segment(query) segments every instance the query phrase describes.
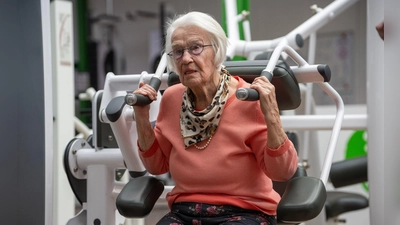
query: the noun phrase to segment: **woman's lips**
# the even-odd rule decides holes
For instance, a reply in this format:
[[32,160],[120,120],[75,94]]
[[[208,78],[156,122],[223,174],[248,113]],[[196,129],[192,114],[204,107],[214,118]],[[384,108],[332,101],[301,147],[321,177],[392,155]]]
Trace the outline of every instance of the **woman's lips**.
[[185,75],[194,73],[195,72],[197,71],[195,70],[188,70],[184,72]]

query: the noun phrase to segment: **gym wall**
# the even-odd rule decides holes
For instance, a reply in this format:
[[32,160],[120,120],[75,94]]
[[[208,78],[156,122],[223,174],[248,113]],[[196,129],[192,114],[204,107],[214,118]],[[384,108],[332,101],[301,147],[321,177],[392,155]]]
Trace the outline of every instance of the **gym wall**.
[[[46,206],[46,191],[51,191],[51,186],[46,186],[47,179],[45,169],[45,164],[51,165],[51,159],[46,161],[47,142],[46,135],[51,129],[51,116],[46,118],[47,112],[51,111],[51,105],[46,105],[46,100],[49,96],[45,87],[47,72],[46,64],[44,60],[43,41],[47,38],[42,36],[42,7],[50,5],[48,1],[14,0],[2,0],[0,4],[0,26],[1,30],[0,41],[0,66],[1,70],[0,95],[1,108],[0,115],[0,141],[1,145],[0,156],[0,216],[1,224],[46,224],[46,207],[51,207],[51,204]],[[51,215],[47,215],[47,219],[51,219]],[[50,123],[50,127],[45,125]]]

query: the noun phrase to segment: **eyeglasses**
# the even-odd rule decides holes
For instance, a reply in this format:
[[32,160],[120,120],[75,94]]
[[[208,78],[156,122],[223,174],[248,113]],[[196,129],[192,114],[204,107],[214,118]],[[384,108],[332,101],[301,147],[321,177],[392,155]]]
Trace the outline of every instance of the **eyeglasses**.
[[191,55],[195,55],[195,56],[199,55],[203,52],[204,48],[209,46],[213,46],[212,44],[208,45],[204,45],[196,44],[197,45],[193,45],[186,48],[173,50],[174,51],[169,52],[167,55],[176,60],[180,59],[183,55],[185,50],[187,50]]

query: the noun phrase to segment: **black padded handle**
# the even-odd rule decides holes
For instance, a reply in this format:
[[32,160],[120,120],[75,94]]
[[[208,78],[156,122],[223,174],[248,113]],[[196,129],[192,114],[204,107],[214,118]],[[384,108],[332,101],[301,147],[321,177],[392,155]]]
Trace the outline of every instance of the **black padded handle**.
[[[257,91],[257,90],[249,88],[239,88],[236,92],[236,96],[239,100],[248,101],[255,101],[259,99],[259,94]],[[265,76],[270,81],[272,80],[273,74],[265,70],[263,70],[260,76]]]
[[154,177],[148,176],[145,176],[137,178],[131,180],[126,184],[117,197],[116,201],[116,205],[117,209],[122,216],[129,218],[141,218],[147,216],[151,211],[164,190],[164,185],[161,181]]
[[125,104],[123,96],[119,96],[112,99],[107,106],[105,111],[106,113],[107,118],[112,122],[116,122],[120,117],[122,113],[123,108]]
[[167,83],[168,87],[172,86],[176,84],[179,84],[180,82],[180,80],[179,75],[178,75],[174,72],[170,72],[168,78]]
[[[138,94],[128,93],[125,97],[125,102],[127,105],[134,106],[134,105],[138,106],[142,106],[150,104],[153,101],[146,96],[145,96]],[[155,89],[157,92],[161,84],[161,80],[158,78],[153,76],[150,81],[149,85]]]
[[146,96],[145,96],[138,94],[128,93],[125,97],[125,102],[127,105],[134,106],[134,105],[138,106],[142,106],[150,104],[153,101]]
[[278,221],[283,221],[283,222],[292,224],[293,223],[298,224],[312,219],[318,216],[322,210],[325,204],[327,196],[326,190],[324,184],[320,179],[313,177],[306,177],[297,177],[290,180],[287,185],[285,192],[282,197],[278,205],[277,210],[277,217]]
[[368,181],[368,158],[366,155],[364,156],[357,157],[333,163],[331,167],[329,178],[335,188],[347,186]]

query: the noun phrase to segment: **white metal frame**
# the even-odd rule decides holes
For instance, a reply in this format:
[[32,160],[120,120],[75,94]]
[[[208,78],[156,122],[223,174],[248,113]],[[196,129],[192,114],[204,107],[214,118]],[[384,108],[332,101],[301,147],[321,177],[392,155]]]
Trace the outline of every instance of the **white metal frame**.
[[[284,36],[276,38],[272,40],[249,41],[241,40],[237,37],[237,25],[228,23],[228,36],[231,44],[228,48],[227,55],[231,58],[236,55],[248,57],[252,52],[267,51],[275,49],[280,43],[284,42],[295,50],[297,50],[302,47],[298,45],[296,41],[296,36],[300,35],[304,40],[308,38],[311,34],[315,32],[324,26],[332,20],[341,13],[357,2],[359,0],[335,0],[324,8],[314,15],[290,32]],[[227,5],[234,4],[233,1],[226,0]],[[237,13],[231,13],[227,12],[227,15],[234,15]],[[228,8],[232,11],[231,7]],[[229,32],[230,29],[233,32]]]

